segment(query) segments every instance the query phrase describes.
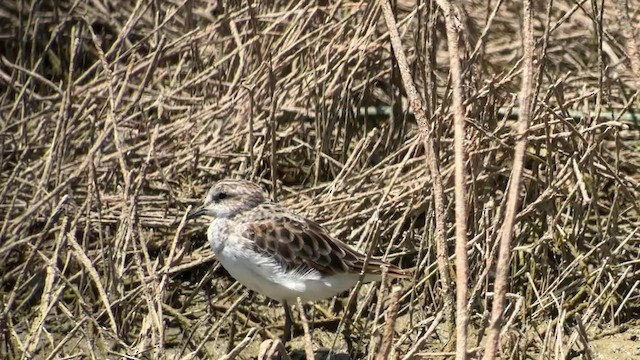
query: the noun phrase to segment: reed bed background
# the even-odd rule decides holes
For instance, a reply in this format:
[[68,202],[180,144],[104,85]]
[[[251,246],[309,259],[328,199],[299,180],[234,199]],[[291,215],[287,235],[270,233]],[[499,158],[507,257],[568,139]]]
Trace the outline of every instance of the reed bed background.
[[[198,204],[209,186],[218,179],[233,177],[257,180],[280,202],[319,221],[340,239],[410,270],[413,278],[387,286],[363,285],[354,296],[319,302],[305,311],[311,337],[298,336],[286,349],[293,358],[332,353],[343,358],[373,358],[388,350],[390,358],[452,356],[455,339],[449,310],[454,289],[444,290],[436,259],[433,176],[421,136],[431,136],[442,181],[444,233],[449,276],[455,278],[454,128],[450,66],[444,18],[436,2],[399,1],[391,5],[413,82],[423,103],[428,127],[419,127],[406,92],[379,2],[93,1],[21,1],[0,3],[0,218],[0,358],[156,358],[179,359],[255,358],[262,340],[281,334],[282,310],[235,283],[217,263],[206,241],[205,223],[184,223],[186,208]],[[593,358],[591,340],[640,325],[639,134],[634,115],[640,81],[637,25],[640,3],[634,1],[614,7],[607,1],[561,1],[533,3],[533,92],[522,175],[521,205],[517,207],[499,355],[503,358]],[[469,349],[471,356],[482,356],[492,303],[498,242],[505,214],[507,188],[513,165],[523,60],[522,3],[471,1],[456,7],[465,126],[464,136],[469,298]],[[389,323],[394,325],[394,338],[383,337]],[[395,323],[384,319],[397,314]]]

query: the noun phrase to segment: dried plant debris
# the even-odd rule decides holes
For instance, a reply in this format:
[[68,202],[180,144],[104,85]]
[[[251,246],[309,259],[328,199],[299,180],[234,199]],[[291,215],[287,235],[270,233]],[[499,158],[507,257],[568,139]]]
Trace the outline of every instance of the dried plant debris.
[[[183,222],[187,207],[197,205],[211,182],[228,177],[258,180],[279,202],[320,222],[337,238],[410,271],[413,278],[393,282],[398,305],[387,315],[391,284],[359,286],[352,302],[348,294],[306,307],[306,321],[316,353],[375,357],[377,345],[392,357],[441,355],[450,336],[441,325],[443,301],[435,257],[432,179],[418,129],[405,95],[378,3],[170,1],[4,2],[0,12],[0,170],[0,358],[65,358],[86,354],[93,358],[256,358],[263,340],[281,336],[282,312],[259,295],[249,293],[224,272],[206,242],[205,222]],[[592,357],[591,341],[637,326],[640,309],[640,151],[637,121],[637,77],[632,68],[633,38],[616,15],[621,9],[595,2],[554,1],[551,10],[535,2],[535,101],[528,134],[521,205],[516,218],[508,295],[501,349],[503,357]],[[460,12],[467,133],[470,351],[481,353],[492,297],[496,247],[513,159],[522,51],[518,2],[467,1]],[[445,190],[447,251],[453,254],[453,138],[447,45],[442,17],[431,3],[399,1],[393,9],[414,81],[424,101]],[[286,345],[291,358],[302,358],[307,345],[296,309],[295,340]],[[628,2],[628,21],[638,22],[638,2]],[[394,329],[385,328],[385,317],[395,317]]]

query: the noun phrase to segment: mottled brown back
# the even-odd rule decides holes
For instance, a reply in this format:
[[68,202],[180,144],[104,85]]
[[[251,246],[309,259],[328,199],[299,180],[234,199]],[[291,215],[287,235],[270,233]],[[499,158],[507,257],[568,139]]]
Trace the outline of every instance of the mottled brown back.
[[[305,272],[312,269],[317,271],[324,275],[333,275],[341,273],[361,273],[366,256],[340,241],[330,236],[328,232],[316,222],[287,213],[281,209],[275,213],[272,209],[278,205],[265,203],[246,215],[251,219],[247,224],[242,236],[254,241],[256,250],[267,253],[277,259],[287,270]],[[388,267],[388,274],[392,277],[407,277],[402,270],[394,265],[378,260],[370,259],[366,269],[366,273],[379,274],[383,265]],[[267,218],[261,215],[268,213],[272,214],[279,213],[278,217]]]

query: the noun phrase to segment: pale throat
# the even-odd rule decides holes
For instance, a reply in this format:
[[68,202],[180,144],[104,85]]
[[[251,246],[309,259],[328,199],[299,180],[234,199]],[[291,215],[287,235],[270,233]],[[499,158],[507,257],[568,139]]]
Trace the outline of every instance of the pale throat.
[[207,237],[210,244],[215,254],[220,254],[225,246],[225,234],[229,234],[231,229],[232,221],[225,217],[221,217],[219,218],[214,218],[214,219],[209,226],[207,233]]

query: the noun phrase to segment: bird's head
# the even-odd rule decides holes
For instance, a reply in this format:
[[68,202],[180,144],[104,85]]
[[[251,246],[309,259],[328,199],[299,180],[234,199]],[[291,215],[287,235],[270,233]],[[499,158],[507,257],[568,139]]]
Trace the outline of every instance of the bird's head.
[[210,188],[202,205],[194,209],[187,214],[187,219],[191,219],[206,215],[218,218],[230,218],[240,213],[251,209],[266,201],[265,192],[260,186],[252,182],[244,180],[223,180],[216,183]]

